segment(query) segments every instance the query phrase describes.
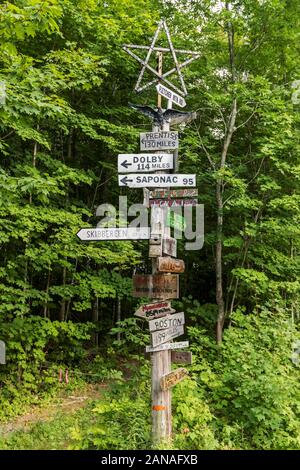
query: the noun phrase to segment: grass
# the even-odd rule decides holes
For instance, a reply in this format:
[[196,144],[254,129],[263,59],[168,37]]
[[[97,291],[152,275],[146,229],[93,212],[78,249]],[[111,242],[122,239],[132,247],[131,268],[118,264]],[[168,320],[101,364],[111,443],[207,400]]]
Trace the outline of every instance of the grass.
[[70,448],[72,441],[72,433],[75,428],[84,429],[90,426],[93,418],[91,411],[94,404],[90,403],[86,406],[78,410],[68,413],[61,411],[56,414],[49,420],[37,422],[30,426],[28,430],[23,429],[9,434],[5,437],[0,437],[0,450],[64,450]]

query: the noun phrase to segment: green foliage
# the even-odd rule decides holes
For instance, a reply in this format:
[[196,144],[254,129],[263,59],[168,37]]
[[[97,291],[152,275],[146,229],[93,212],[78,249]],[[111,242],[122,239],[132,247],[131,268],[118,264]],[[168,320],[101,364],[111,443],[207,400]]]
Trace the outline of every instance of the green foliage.
[[186,379],[173,388],[173,394],[172,398],[173,406],[173,412],[174,438],[173,445],[175,449],[197,450],[202,449],[212,450],[218,448],[218,443],[214,435],[214,429],[212,425],[213,418],[214,418],[206,401],[202,390],[195,380],[191,379]]
[[[187,268],[181,279],[181,300],[173,304],[186,313],[188,330],[196,357],[191,378],[174,389],[174,447],[182,449],[194,448],[299,449],[299,413],[298,370],[290,360],[290,349],[299,329],[299,252],[300,248],[299,161],[299,105],[292,103],[292,82],[299,78],[300,62],[298,53],[300,4],[294,1],[231,0],[230,8],[215,0],[192,2],[185,0],[114,0],[106,1],[90,0],[15,0],[0,3],[0,82],[5,82],[7,97],[0,105],[0,319],[0,338],[7,343],[7,365],[0,368],[0,419],[20,413],[24,406],[56,391],[58,369],[66,365],[77,368],[86,354],[92,319],[101,349],[92,364],[83,363],[83,371],[100,381],[116,381],[105,401],[95,406],[92,432],[82,430],[80,419],[73,431],[77,447],[106,449],[139,448],[150,445],[148,366],[133,374],[145,345],[150,343],[147,324],[132,316],[135,307],[132,293],[132,272],[147,255],[145,242],[81,243],[75,236],[80,228],[95,226],[99,221],[95,215],[97,206],[108,202],[117,206],[119,193],[116,169],[116,154],[138,151],[138,136],[145,123],[126,107],[129,101],[155,105],[154,88],[139,97],[132,93],[140,65],[122,51],[123,43],[148,44],[160,16],[167,18],[176,48],[199,50],[200,58],[184,71],[189,90],[188,109],[198,111],[198,118],[180,132],[180,172],[197,174],[199,202],[205,204],[205,248],[183,253],[183,241],[178,241],[178,256],[184,257]],[[215,272],[217,235],[222,246],[222,283],[226,316],[224,342],[220,349],[213,342],[217,314]],[[237,101],[237,116],[230,142],[226,145],[233,100]],[[141,192],[122,189],[120,193],[129,195],[129,202],[141,202]],[[216,186],[221,183],[222,207],[217,207]],[[234,30],[232,55],[228,53],[230,27]],[[122,321],[116,323],[118,304],[121,308]],[[170,58],[164,57],[164,68],[171,66]],[[32,446],[30,435],[25,445]]]
[[292,343],[297,337],[297,333],[287,320],[283,310],[279,308],[270,311],[266,309],[258,310],[252,314],[245,316],[243,312],[237,310],[232,319],[232,326],[226,331],[221,349],[216,348],[204,335],[199,335],[197,329],[190,328],[189,333],[196,340],[193,349],[199,358],[193,368],[195,377],[208,402],[211,413],[216,417],[214,425],[216,436],[222,447],[227,448],[258,449],[300,449],[300,420],[298,371],[291,361]]
[[147,364],[144,364],[135,376],[131,378],[130,382],[117,384],[103,397],[103,400],[96,402],[93,409],[94,419],[94,425],[83,430],[77,426],[72,430],[71,435],[74,443],[70,446],[74,449],[97,450],[107,450],[144,449],[150,447],[150,417],[149,415],[150,403],[149,368]]
[[50,395],[58,388],[59,367],[76,365],[81,360],[85,353],[84,344],[90,337],[91,324],[75,324],[71,322],[54,322],[38,317],[29,317],[27,318],[17,318],[9,323],[0,323],[0,335],[6,343],[7,353],[7,362],[5,366],[1,366],[0,373],[0,380],[2,391],[0,399],[1,405],[0,419],[16,415],[23,411],[24,407],[31,403],[36,403],[39,397]]

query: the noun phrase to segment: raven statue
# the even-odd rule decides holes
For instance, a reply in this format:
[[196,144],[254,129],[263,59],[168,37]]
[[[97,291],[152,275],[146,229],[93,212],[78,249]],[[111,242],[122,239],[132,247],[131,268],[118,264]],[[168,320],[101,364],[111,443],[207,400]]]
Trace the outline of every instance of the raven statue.
[[172,109],[168,109],[164,111],[161,107],[158,107],[156,111],[149,106],[136,105],[129,102],[129,106],[134,109],[135,109],[148,117],[153,121],[154,125],[158,126],[162,128],[164,123],[168,122],[172,125],[173,124],[179,124],[188,122],[196,118],[197,113],[193,112],[184,112]]

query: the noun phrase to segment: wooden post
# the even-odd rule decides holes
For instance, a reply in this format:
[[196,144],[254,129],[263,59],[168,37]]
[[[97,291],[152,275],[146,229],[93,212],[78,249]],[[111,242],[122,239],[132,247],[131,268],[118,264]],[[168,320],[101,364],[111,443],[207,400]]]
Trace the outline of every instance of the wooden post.
[[[159,382],[163,376],[171,372],[171,350],[164,350],[162,351],[151,353],[151,364],[152,368],[151,372],[152,394],[152,439],[154,445],[170,441],[172,432],[171,392],[171,389],[163,391]],[[157,207],[151,207],[152,214],[156,213],[156,216],[151,217],[151,231],[161,230],[161,235],[170,236],[170,227],[164,227],[164,209]],[[158,73],[162,74],[162,52],[158,52]],[[156,259],[152,259],[152,274],[157,274],[157,266]],[[161,101],[162,97],[158,94],[157,103],[158,107],[161,107]],[[164,124],[163,130],[169,130],[169,124]],[[153,126],[152,132],[157,132],[159,129],[155,126]],[[172,107],[172,103],[168,102],[168,107]],[[152,225],[155,220],[155,226]]]

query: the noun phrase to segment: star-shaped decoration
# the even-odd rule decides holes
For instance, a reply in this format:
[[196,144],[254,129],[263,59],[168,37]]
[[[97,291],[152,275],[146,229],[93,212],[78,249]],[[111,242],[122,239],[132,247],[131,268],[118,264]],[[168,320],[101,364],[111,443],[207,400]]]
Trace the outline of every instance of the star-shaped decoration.
[[[163,82],[183,96],[187,96],[187,91],[181,71],[181,69],[200,57],[200,53],[186,50],[174,49],[171,38],[170,33],[165,20],[161,20],[155,33],[150,46],[134,45],[124,45],[123,48],[127,53],[138,61],[142,66],[142,68],[135,87],[135,91],[140,92],[148,88],[157,82]],[[163,73],[154,69],[149,63],[150,58],[153,51],[171,53],[175,64],[175,67]],[[155,45],[161,30],[165,31],[168,40],[169,48],[159,47],[155,47]],[[140,86],[146,70],[152,72],[156,77],[155,79],[142,86]],[[166,78],[175,73],[176,71],[182,88],[181,90]],[[142,49],[148,50],[145,60],[142,59],[133,52],[132,49]],[[177,57],[178,52],[187,55],[185,56],[191,55],[192,57],[179,64]]]

